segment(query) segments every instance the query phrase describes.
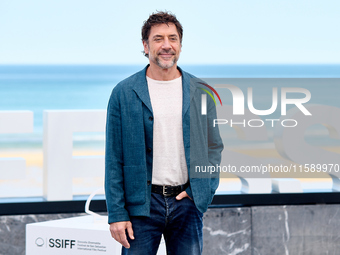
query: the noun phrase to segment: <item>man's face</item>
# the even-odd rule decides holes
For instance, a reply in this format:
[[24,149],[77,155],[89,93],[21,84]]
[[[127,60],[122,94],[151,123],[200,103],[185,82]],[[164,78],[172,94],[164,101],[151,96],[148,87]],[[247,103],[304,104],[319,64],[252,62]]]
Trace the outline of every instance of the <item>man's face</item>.
[[172,22],[167,24],[162,24],[156,25],[151,27],[148,43],[147,44],[144,40],[143,44],[145,53],[149,54],[149,61],[155,64],[163,69],[167,69],[172,67],[177,61],[179,57],[181,50],[181,45],[179,35],[177,31],[176,27]]

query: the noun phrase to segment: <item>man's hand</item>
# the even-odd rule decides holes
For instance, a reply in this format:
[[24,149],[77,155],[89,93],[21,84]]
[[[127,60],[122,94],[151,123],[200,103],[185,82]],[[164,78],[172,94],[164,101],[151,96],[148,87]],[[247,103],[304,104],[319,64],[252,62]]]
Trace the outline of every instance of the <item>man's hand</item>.
[[110,223],[110,231],[113,238],[120,243],[126,248],[130,248],[130,245],[127,239],[126,232],[127,231],[130,238],[130,239],[134,240],[132,225],[133,224],[129,221],[124,221],[120,222]]
[[176,196],[176,200],[181,200],[186,197],[187,197],[191,200],[193,199],[191,198],[190,197],[186,192],[187,191],[182,191],[181,193]]

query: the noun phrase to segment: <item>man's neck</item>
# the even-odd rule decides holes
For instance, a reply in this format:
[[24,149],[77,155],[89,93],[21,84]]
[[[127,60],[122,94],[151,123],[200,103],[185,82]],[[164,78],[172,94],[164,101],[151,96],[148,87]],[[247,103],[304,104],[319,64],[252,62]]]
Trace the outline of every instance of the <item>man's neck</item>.
[[147,70],[146,73],[146,75],[152,79],[156,80],[165,81],[173,80],[180,77],[181,75],[180,71],[177,69],[177,65],[176,64],[171,67],[172,68],[164,69],[158,66],[153,63],[150,63],[150,65]]

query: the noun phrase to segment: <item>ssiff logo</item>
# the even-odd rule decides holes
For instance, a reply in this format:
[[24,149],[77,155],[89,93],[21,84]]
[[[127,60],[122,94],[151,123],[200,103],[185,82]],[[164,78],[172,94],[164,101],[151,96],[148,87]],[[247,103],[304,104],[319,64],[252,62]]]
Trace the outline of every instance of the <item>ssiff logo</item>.
[[43,247],[45,243],[43,239],[44,238],[39,237],[35,240],[35,244],[39,247]]

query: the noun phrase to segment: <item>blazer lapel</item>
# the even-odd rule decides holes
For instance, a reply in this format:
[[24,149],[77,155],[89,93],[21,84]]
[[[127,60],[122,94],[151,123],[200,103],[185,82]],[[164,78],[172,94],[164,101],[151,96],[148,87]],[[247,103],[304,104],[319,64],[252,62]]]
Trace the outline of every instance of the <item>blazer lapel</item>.
[[153,114],[151,102],[149,94],[147,82],[146,77],[146,71],[149,65],[148,64],[145,68],[138,73],[137,81],[134,86],[133,89],[136,93],[140,99],[144,104],[150,111]]
[[188,74],[184,72],[178,67],[182,74],[182,83],[183,95],[183,99],[182,118],[184,118],[185,114],[186,114],[190,107],[190,103],[194,95],[196,88],[191,82],[191,78]]

